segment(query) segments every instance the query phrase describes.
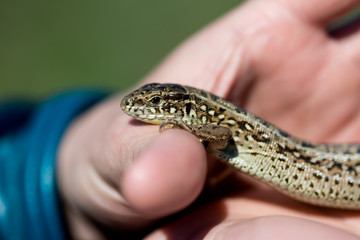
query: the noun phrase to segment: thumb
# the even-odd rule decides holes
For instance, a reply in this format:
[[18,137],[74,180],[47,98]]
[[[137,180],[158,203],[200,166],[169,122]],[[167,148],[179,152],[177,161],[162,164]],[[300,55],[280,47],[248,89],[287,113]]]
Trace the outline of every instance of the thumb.
[[166,131],[157,137],[140,155],[129,169],[125,173],[121,183],[121,190],[124,196],[131,206],[148,217],[155,218],[162,217],[173,213],[189,205],[199,194],[203,186],[206,175],[206,154],[200,142],[192,135],[184,131],[175,129]]

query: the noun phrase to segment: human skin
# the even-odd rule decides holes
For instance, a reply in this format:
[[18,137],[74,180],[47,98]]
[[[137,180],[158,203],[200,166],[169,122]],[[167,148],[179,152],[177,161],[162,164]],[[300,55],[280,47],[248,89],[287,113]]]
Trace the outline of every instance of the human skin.
[[[152,231],[148,239],[267,239],[302,239],[306,238],[349,239],[360,239],[360,212],[322,208],[301,203],[242,175],[231,178],[241,187],[232,194],[198,205],[180,216],[170,219],[161,225],[154,225],[157,220],[170,216],[187,207],[198,197],[206,182],[207,172],[216,163],[209,161],[202,145],[193,135],[182,130],[167,130],[159,135],[158,126],[139,123],[121,112],[119,106],[121,95],[108,99],[76,119],[66,132],[59,150],[57,174],[65,214],[71,235],[80,239],[101,239],[107,235]],[[357,28],[345,29],[332,35],[327,34],[326,27],[333,21],[356,6],[359,1],[351,0],[317,0],[311,1],[289,0],[253,0],[237,8],[195,35],[178,48],[138,86],[151,82],[165,83],[169,82],[189,85],[207,90],[225,98],[272,123],[295,136],[307,140],[325,142],[360,142],[360,36]],[[218,187],[227,186],[220,183]]]

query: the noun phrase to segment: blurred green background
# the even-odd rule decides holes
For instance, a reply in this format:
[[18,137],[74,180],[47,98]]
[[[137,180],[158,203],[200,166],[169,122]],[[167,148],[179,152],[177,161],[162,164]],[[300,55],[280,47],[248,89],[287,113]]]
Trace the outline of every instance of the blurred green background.
[[17,96],[28,97],[37,99],[50,95],[63,89],[88,86],[115,90],[120,90],[138,81],[150,71],[174,48],[186,38],[213,20],[240,4],[240,0],[198,0],[168,1],[162,0],[144,1],[97,1],[93,0],[83,1],[21,1],[2,1],[0,12],[0,99]]

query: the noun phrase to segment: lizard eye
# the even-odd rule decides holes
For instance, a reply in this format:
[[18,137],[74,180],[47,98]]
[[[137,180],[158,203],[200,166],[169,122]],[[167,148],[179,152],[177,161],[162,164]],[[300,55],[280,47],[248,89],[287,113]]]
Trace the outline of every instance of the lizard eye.
[[154,98],[150,99],[150,102],[154,104],[159,104],[161,100],[161,98],[159,97],[152,97]]

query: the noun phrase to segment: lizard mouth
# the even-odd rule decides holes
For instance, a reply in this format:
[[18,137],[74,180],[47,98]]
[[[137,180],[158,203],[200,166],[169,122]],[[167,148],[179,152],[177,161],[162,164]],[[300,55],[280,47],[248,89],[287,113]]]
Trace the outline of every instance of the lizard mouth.
[[166,117],[162,114],[155,114],[145,107],[141,106],[131,106],[133,107],[127,106],[124,110],[125,113],[134,118],[141,121],[153,124],[161,124],[163,120]]

